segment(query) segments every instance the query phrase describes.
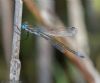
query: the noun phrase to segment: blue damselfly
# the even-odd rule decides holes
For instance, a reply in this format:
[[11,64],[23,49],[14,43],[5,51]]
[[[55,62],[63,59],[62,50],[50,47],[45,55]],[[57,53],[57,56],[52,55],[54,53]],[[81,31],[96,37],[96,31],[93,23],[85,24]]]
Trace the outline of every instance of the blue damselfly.
[[[26,30],[26,31],[36,35],[36,36],[39,36],[45,38],[46,40],[49,40],[50,42],[56,49],[60,50],[62,53],[65,52],[67,49],[69,51],[72,53],[80,57],[82,57],[83,58],[84,57],[83,54],[81,52],[76,51],[64,45],[63,43],[57,40],[55,37],[55,36],[58,36],[58,37],[60,36],[61,37],[62,36],[63,37],[63,35],[65,36],[73,36],[68,34],[74,34],[72,33],[73,31],[70,31],[70,32],[66,31],[66,33],[63,31],[63,35],[62,35],[62,32],[56,35],[56,34],[53,34],[53,33],[47,32],[42,29],[42,28],[40,28],[39,26],[35,26],[35,27],[33,27],[30,25],[27,24],[27,23],[24,23],[22,24],[22,29]],[[72,27],[71,29],[73,29]],[[74,29],[75,30],[75,29]],[[68,33],[67,32],[68,32]],[[67,33],[67,34],[66,34]]]

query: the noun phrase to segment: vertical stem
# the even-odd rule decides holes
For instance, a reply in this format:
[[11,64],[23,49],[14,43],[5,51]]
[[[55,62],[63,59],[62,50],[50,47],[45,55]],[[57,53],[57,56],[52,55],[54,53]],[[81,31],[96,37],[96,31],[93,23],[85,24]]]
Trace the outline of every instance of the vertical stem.
[[19,58],[20,43],[21,27],[22,13],[22,7],[23,5],[22,0],[15,0],[15,6],[14,19],[14,24],[13,37],[12,49],[12,53],[10,65],[10,80],[13,81],[18,81],[19,79],[20,74],[21,64]]
[[12,2],[14,1],[8,0],[0,0],[0,5],[1,9],[0,13],[1,15],[0,19],[1,17],[2,27],[2,32],[1,30],[2,34],[3,40],[2,38],[3,43],[4,53],[6,60],[8,68],[9,66],[9,62],[11,54],[11,50],[12,38],[12,32],[13,18],[13,13],[12,15],[13,10],[12,12],[13,7],[11,6],[13,6]]
[[[69,22],[72,27],[72,25],[78,28],[78,32],[76,36],[76,40],[75,40],[77,43],[78,50],[83,52],[85,54],[83,55],[89,55],[88,39],[87,36],[86,27],[84,17],[84,13],[82,5],[81,0],[67,0],[68,2],[68,9],[69,17],[68,15],[69,19]],[[87,57],[82,60],[81,60],[84,64],[85,65],[85,69],[90,73],[93,79],[94,80],[89,80],[89,78],[87,79],[89,82],[90,83],[100,83],[100,82],[99,78],[100,80],[100,74],[99,76],[98,72],[93,65],[93,64],[89,58],[88,57],[88,56]],[[76,76],[75,74],[75,79],[76,77],[79,78],[81,76],[77,77],[78,73],[77,74]],[[86,74],[85,78],[87,76]]]
[[[48,42],[48,41],[42,38],[38,38],[38,53],[39,51],[38,58],[38,79],[39,79],[38,83],[52,83],[51,71],[52,65],[51,67],[52,64],[53,55],[52,57],[53,54],[53,50],[49,43]],[[54,7],[53,4],[54,6],[54,1],[52,0],[38,0],[40,10],[40,14],[42,17],[43,18],[47,18],[43,21],[45,22],[46,20],[48,22],[51,18],[48,14],[48,12],[49,10],[54,11]]]
[[[87,38],[86,31],[85,27],[86,28],[84,21],[83,9],[82,8],[81,0],[66,0],[68,3],[68,19],[69,17],[68,21],[69,19],[69,24],[70,26],[74,26],[78,28],[78,32],[74,39],[75,43],[74,41],[73,44],[78,46],[75,47],[78,48],[78,51],[83,51],[81,52],[87,53],[85,52],[89,49],[88,48]],[[86,83],[83,77],[80,73],[75,67],[74,69],[75,73],[74,73],[76,75],[73,75],[73,74],[72,72],[73,79],[76,83],[78,82],[81,83],[79,82],[84,83]],[[78,79],[79,78],[81,79]]]
[[52,58],[53,50],[48,41],[42,38],[38,38],[38,42],[37,40],[38,44],[38,83],[52,83],[51,71],[52,67]]

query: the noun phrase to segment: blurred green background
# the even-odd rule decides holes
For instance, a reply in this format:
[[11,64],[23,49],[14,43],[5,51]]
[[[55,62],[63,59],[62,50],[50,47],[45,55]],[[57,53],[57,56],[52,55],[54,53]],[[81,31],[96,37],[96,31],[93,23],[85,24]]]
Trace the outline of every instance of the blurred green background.
[[[91,0],[89,1],[92,1],[92,6],[93,8],[90,7],[90,3],[88,3],[89,0],[81,0],[85,17],[86,28],[88,33],[89,44],[90,50],[90,57],[94,64],[94,65],[99,72],[100,72],[100,0]],[[20,58],[22,66],[21,72],[21,76],[20,77],[23,82],[24,80],[24,83],[37,83],[37,49],[37,37],[22,30],[21,37],[20,54]],[[54,56],[54,62],[52,62],[52,67],[53,65],[52,71],[53,69],[52,76],[53,83],[73,83],[74,79],[73,77],[76,71],[80,72],[77,70],[74,71],[75,67],[76,68],[72,63],[71,65],[70,61],[63,56],[62,55],[59,51],[53,48],[54,50],[55,55]],[[7,77],[8,72],[5,58],[4,53],[4,51],[2,41],[2,31],[1,21],[0,23],[0,80],[5,80],[9,79]],[[65,0],[55,0],[56,2],[56,4],[55,9],[58,15],[64,23],[66,26],[68,23],[68,16],[66,10],[67,10],[65,2]],[[29,23],[33,25],[36,24],[35,18],[30,12],[24,4],[23,9],[23,16],[22,20],[23,22],[28,21]]]

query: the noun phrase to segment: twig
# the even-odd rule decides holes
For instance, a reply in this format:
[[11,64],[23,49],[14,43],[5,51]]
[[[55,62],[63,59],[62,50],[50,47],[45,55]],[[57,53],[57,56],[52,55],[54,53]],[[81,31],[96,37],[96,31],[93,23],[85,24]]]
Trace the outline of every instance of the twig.
[[2,38],[3,42],[4,53],[6,60],[8,68],[9,66],[9,62],[11,54],[11,50],[12,38],[12,29],[13,25],[12,27],[13,23],[13,16],[12,11],[13,13],[12,8],[13,8],[11,2],[11,0],[0,0],[0,5],[1,9],[0,13],[1,15],[2,29],[2,34],[3,40]]
[[[89,71],[87,67],[86,65],[85,67],[85,64],[84,59],[82,59],[76,56],[67,50],[64,52],[64,53],[66,57],[70,59],[73,63],[74,64],[78,67],[84,76],[86,80],[90,83],[95,83],[95,80],[93,74],[92,76],[92,72]],[[24,1],[31,12],[35,15],[38,22],[47,28],[49,28],[47,24],[46,24],[39,11],[34,2],[31,1],[33,0],[24,0]],[[55,37],[56,40],[61,42],[65,45],[67,41],[65,40],[69,40],[67,38],[63,37],[57,38],[59,37]],[[63,25],[64,24],[59,21],[58,25],[59,23]],[[85,56],[85,60],[88,60],[87,56],[86,58]],[[63,28],[64,28],[64,27],[63,26]]]
[[15,83],[13,82],[18,81],[19,81],[20,72],[21,66],[21,64],[19,58],[20,42],[20,37],[21,33],[20,30],[21,32],[21,27],[22,13],[22,7],[23,5],[22,0],[15,0],[15,6],[14,19],[14,25],[13,38],[12,51],[12,53],[10,65],[10,78],[11,82]]

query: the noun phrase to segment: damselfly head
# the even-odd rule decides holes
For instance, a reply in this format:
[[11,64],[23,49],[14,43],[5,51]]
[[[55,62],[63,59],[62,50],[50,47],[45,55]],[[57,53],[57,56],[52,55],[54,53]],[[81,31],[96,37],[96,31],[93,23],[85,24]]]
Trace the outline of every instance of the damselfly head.
[[29,27],[29,26],[27,22],[24,22],[21,26],[22,29],[25,29]]

